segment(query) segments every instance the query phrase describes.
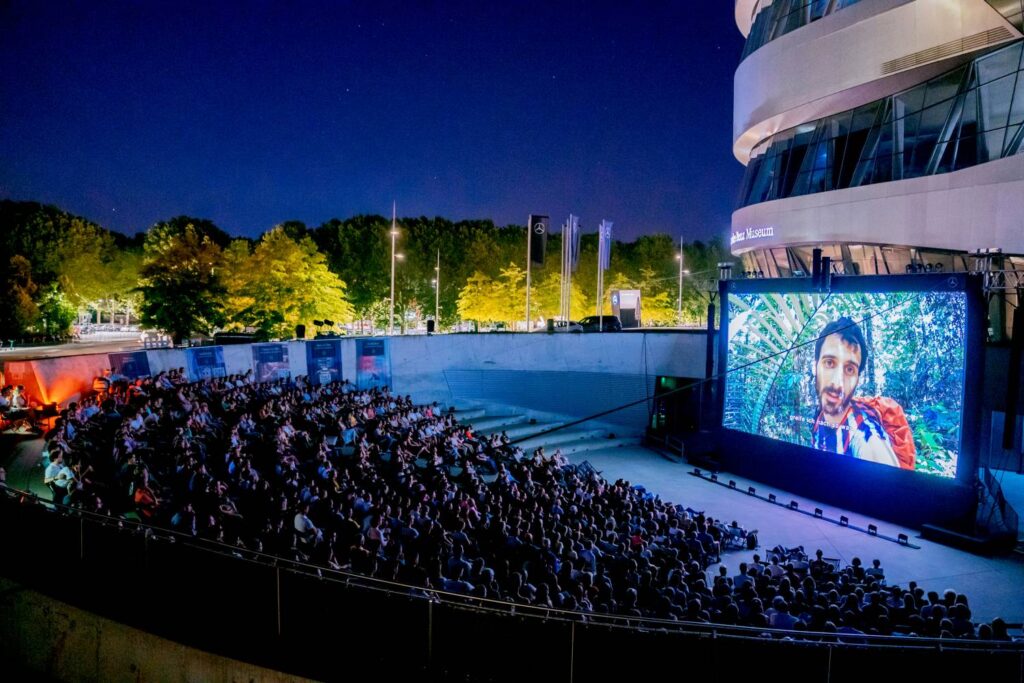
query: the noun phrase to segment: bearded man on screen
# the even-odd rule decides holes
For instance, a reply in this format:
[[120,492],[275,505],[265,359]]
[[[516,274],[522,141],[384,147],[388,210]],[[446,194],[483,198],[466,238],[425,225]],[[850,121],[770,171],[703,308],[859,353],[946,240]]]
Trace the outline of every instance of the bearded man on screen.
[[812,430],[812,444],[816,449],[900,468],[913,470],[916,453],[911,431],[901,406],[891,399],[883,397],[866,398],[854,396],[869,352],[861,328],[852,319],[841,317],[826,326],[817,340],[815,350],[815,386],[820,405]]

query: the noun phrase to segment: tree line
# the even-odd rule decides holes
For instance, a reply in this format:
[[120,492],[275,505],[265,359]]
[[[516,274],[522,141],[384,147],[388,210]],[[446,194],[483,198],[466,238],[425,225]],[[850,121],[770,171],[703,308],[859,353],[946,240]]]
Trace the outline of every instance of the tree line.
[[[254,331],[266,338],[289,338],[297,325],[327,319],[369,330],[387,327],[391,258],[391,219],[377,215],[359,215],[310,227],[298,221],[281,222],[255,239],[231,236],[207,219],[181,216],[157,223],[144,232],[129,237],[52,206],[7,200],[0,202],[0,283],[6,290],[0,301],[0,338],[57,337],[68,333],[77,320],[136,322],[166,332],[178,340],[219,330]],[[411,217],[398,220],[397,250],[405,257],[396,263],[396,326],[414,326],[433,315],[437,295],[442,329],[464,322],[511,325],[525,317],[525,226],[497,226],[487,220],[451,221],[443,218]],[[643,291],[646,324],[677,324],[678,244],[670,235],[656,234],[613,244],[610,270],[605,273],[605,312],[610,314],[609,290],[632,287]],[[685,265],[692,275],[684,278],[682,322],[700,323],[706,302],[697,285],[698,277],[714,277],[716,264],[729,256],[720,241],[686,243]],[[558,312],[560,235],[549,236],[546,263],[532,268],[531,299],[535,320],[555,316]],[[579,265],[573,279],[572,314],[575,319],[596,313],[597,234],[584,234],[581,241]],[[440,253],[440,272],[434,270]]]

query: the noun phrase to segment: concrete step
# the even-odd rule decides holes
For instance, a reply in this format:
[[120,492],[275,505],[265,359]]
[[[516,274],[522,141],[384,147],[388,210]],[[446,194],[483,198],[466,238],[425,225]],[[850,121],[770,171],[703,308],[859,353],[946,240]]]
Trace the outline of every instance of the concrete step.
[[526,439],[518,444],[525,452],[543,446],[547,452],[561,444],[587,439],[599,439],[607,435],[607,430],[603,428],[577,428],[557,431],[549,434],[542,434]]
[[513,425],[518,425],[526,422],[528,418],[523,414],[513,414],[509,415],[496,415],[470,420],[469,423],[475,432],[485,434],[500,432]]
[[544,422],[543,421],[532,424],[525,422],[521,424],[510,427],[504,430],[511,440],[531,437],[539,432],[554,428],[563,425],[565,422]]
[[[586,457],[574,459],[573,455],[583,456],[588,453],[615,448],[640,445],[643,441],[640,436],[634,437],[618,437],[614,438],[586,439],[558,444],[557,449],[575,464],[578,460],[582,460]],[[548,455],[555,450],[544,449]]]
[[487,414],[486,409],[471,407],[467,407],[462,409],[456,409],[455,414],[457,420],[461,423],[469,422],[475,419],[483,418]]

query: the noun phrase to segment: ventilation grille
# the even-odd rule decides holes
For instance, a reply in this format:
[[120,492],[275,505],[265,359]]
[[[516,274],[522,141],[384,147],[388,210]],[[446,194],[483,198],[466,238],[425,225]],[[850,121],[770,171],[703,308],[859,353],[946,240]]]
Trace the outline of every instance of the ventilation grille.
[[923,50],[892,60],[883,63],[881,69],[882,75],[887,75],[958,54],[969,52],[1000,43],[1013,38],[1013,34],[1005,25]]

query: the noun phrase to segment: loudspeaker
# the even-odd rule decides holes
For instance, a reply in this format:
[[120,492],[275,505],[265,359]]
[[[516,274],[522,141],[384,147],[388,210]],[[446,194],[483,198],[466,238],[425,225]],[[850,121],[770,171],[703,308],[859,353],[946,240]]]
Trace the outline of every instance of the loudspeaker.
[[555,327],[554,323],[555,323],[554,319],[547,319],[546,324],[546,331],[549,333],[554,333]]
[[304,324],[297,324],[295,328],[295,335],[296,339],[304,339],[305,337],[306,328]]
[[434,333],[435,329],[435,321],[432,319],[428,319],[427,322],[427,333],[430,334]]
[[821,263],[822,255],[822,251],[819,247],[812,250],[812,286],[816,288],[820,288],[820,282],[822,270]]

